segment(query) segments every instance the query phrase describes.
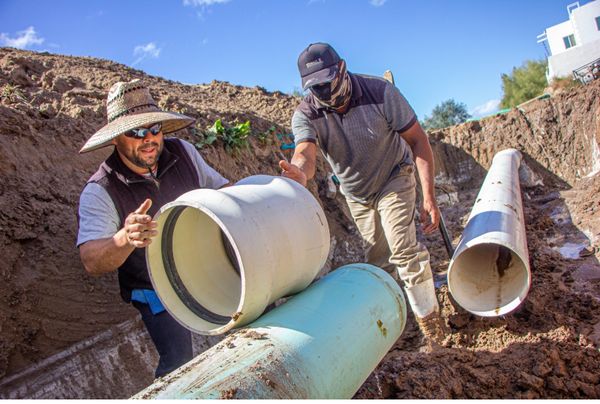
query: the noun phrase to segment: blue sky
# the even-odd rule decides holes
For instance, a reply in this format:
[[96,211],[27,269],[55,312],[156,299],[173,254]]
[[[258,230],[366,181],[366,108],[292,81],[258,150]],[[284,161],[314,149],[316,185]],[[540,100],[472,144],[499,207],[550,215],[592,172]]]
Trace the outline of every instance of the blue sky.
[[153,75],[189,84],[206,83],[215,79],[246,86],[261,86],[270,91],[290,92],[301,87],[296,65],[298,54],[311,42],[329,42],[347,62],[349,71],[380,76],[387,68],[393,71],[397,84],[422,120],[438,104],[451,98],[464,103],[472,114],[479,116],[493,111],[502,96],[501,76],[529,59],[545,58],[543,45],[537,43],[536,36],[549,27],[568,20],[567,7],[573,0],[237,0],[58,0],[50,1],[28,0],[0,0],[0,45],[69,55],[98,57],[129,65]]

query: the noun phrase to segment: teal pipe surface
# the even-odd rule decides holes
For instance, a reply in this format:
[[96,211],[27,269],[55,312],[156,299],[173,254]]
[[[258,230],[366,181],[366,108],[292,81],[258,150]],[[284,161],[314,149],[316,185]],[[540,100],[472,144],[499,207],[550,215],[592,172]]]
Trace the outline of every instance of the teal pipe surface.
[[368,264],[350,264],[337,269],[246,327],[231,334],[221,342],[165,377],[160,379],[133,397],[139,399],[210,399],[229,398],[252,399],[282,399],[351,398],[400,336],[405,326],[406,318],[406,305],[401,289],[391,276],[381,269]]

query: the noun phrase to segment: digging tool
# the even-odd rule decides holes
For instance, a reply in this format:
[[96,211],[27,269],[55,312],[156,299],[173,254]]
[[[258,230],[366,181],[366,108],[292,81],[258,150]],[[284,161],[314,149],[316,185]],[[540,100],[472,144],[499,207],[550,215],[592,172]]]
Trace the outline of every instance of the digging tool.
[[450,260],[451,259],[452,259],[455,250],[452,244],[452,242],[446,226],[445,223],[443,216],[440,210],[440,219],[439,228]]
[[[446,250],[448,254],[448,258],[451,260],[454,254],[454,248],[442,214],[440,209],[440,216],[439,229],[443,239]],[[393,74],[390,70],[386,70],[383,75],[383,78],[395,85]]]

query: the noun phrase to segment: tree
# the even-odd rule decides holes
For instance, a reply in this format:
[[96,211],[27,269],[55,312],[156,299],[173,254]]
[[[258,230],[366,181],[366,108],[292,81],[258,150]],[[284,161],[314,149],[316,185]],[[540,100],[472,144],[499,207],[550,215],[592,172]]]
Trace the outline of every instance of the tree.
[[300,87],[294,86],[292,93],[290,95],[294,96],[292,97],[304,98],[305,94],[303,90]]
[[421,125],[427,130],[438,129],[459,124],[464,122],[472,116],[467,111],[466,104],[457,102],[453,99],[449,99],[436,106],[432,111],[430,118],[426,116]]
[[502,74],[503,97],[500,104],[501,108],[512,108],[526,101],[542,94],[547,84],[546,75],[545,75],[547,64],[546,60],[527,60],[520,68],[515,67],[510,75]]

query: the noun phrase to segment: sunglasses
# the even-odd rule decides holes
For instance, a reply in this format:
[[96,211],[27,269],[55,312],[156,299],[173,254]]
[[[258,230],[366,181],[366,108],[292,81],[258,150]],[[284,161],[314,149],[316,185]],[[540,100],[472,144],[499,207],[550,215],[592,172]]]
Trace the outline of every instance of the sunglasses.
[[153,136],[156,136],[160,131],[161,133],[162,126],[160,122],[153,125],[149,128],[136,128],[124,133],[125,136],[131,138],[144,139],[149,131]]
[[334,67],[335,73],[331,81],[311,86],[309,89],[316,97],[323,101],[328,101],[331,99],[334,92],[340,80],[341,72],[338,64]]
[[310,87],[310,91],[318,98],[323,101],[328,101],[331,99],[332,91],[332,85],[331,81],[326,83],[317,85]]

